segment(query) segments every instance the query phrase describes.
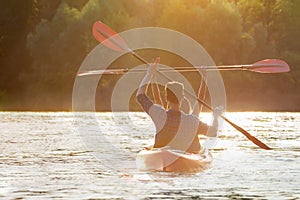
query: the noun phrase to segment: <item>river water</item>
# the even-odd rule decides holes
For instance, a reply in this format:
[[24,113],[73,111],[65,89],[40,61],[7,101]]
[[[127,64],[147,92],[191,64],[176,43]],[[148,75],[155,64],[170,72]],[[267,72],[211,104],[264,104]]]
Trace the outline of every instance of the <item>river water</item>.
[[[139,171],[135,167],[135,156],[142,147],[152,143],[154,128],[149,119],[144,113],[87,113],[49,112],[0,112],[0,199],[300,199],[300,113],[274,113],[254,112],[226,113],[227,117],[275,149],[269,151],[263,150],[257,147],[241,134],[228,125],[224,123],[218,141],[212,150],[214,161],[211,169],[195,174],[183,174]],[[210,122],[210,116],[207,112],[202,115],[203,121]]]

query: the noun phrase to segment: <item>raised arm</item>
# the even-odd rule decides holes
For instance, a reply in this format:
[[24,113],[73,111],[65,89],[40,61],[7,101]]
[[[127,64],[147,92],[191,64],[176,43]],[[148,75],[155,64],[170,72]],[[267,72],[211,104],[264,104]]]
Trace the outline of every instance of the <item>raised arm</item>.
[[[152,82],[151,87],[154,99],[154,103],[157,104],[158,104],[164,107],[162,99],[160,93],[159,87],[157,81],[157,73],[154,73],[152,78]],[[160,61],[159,59],[158,62]]]
[[[205,71],[202,71],[201,74],[202,76],[200,85],[198,93],[198,99],[203,100],[205,99],[207,87],[206,85],[207,75]],[[195,105],[193,110],[193,114],[197,116],[199,116],[199,113],[201,113],[203,108],[203,106],[199,101],[195,102],[198,103],[198,106]]]
[[181,105],[181,109],[184,113],[189,114],[191,114],[191,110],[192,110],[190,102],[185,95]]
[[156,70],[156,67],[160,60],[160,58],[156,58],[154,62],[155,63],[152,63],[149,67],[145,76],[140,84],[140,85],[138,89],[137,93],[136,97],[137,96],[141,94],[146,94],[147,92],[150,81],[152,78]]

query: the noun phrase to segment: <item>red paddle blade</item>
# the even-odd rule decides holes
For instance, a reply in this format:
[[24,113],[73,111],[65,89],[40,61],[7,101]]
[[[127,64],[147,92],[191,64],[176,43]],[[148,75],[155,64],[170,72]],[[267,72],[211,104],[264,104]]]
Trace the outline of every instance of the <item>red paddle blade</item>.
[[279,73],[288,72],[290,71],[290,67],[289,66],[285,61],[276,59],[267,59],[265,60],[259,61],[248,67],[246,67],[247,70],[262,73]]
[[117,51],[126,52],[130,51],[126,43],[116,32],[100,21],[96,21],[98,22],[95,22],[92,29],[94,38],[102,44],[112,49]]

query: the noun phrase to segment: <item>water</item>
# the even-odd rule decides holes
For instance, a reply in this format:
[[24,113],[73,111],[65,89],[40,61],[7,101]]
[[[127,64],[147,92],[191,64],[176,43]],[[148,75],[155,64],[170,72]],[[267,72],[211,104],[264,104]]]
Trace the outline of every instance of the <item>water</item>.
[[[300,199],[300,113],[263,113],[259,112],[227,113],[227,117],[275,149],[268,151],[260,149],[250,142],[241,134],[225,123],[218,142],[212,151],[214,158],[212,169],[196,174],[184,174],[149,172],[136,171],[134,164],[135,155],[143,146],[151,144],[153,136],[154,127],[149,124],[149,118],[143,113],[81,113],[77,114],[58,112],[51,113],[45,112],[1,112],[0,117],[0,199],[202,199]],[[203,114],[203,121],[209,121],[209,114]]]

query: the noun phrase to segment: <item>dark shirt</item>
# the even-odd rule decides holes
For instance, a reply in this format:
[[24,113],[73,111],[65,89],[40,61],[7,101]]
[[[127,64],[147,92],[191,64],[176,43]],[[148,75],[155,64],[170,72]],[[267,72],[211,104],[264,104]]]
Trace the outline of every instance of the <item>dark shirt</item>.
[[180,111],[169,110],[165,110],[162,106],[155,104],[150,100],[148,96],[144,94],[137,95],[137,100],[140,104],[143,109],[151,118],[155,125],[156,129],[155,142],[153,147],[157,148],[169,146],[171,148],[188,152],[193,153],[198,153],[201,148],[198,137],[199,134],[205,135],[208,130],[209,126],[206,124],[201,122],[197,116],[193,115],[184,113]]

